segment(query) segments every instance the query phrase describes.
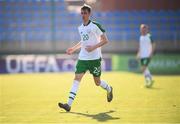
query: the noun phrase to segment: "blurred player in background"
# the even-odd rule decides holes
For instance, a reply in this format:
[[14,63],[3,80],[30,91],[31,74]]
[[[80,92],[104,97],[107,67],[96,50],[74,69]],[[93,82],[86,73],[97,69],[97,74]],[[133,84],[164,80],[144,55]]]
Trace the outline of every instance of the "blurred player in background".
[[149,64],[152,57],[154,53],[155,49],[155,43],[152,38],[150,32],[149,34],[149,29],[148,25],[144,24],[141,24],[140,29],[141,35],[139,41],[140,39],[139,43],[139,47],[137,55],[137,58],[140,59],[141,67],[141,69],[144,75],[145,79],[145,86],[148,88],[152,86],[153,85],[153,81],[151,73],[148,67],[148,63]]
[[94,81],[97,86],[100,86],[107,91],[107,101],[110,102],[112,101],[113,97],[113,90],[112,88],[107,82],[100,79],[101,73],[101,56],[102,58],[101,51],[101,47],[107,43],[108,43],[108,40],[106,36],[105,31],[101,26],[101,25],[96,22],[90,20],[91,8],[91,7],[85,4],[81,9],[81,14],[83,22],[83,24],[82,25],[78,27],[79,33],[81,37],[81,41],[74,46],[70,48],[66,51],[68,55],[70,55],[74,53],[76,51],[80,49],[81,49],[79,55],[78,61],[76,67],[75,76],[72,87],[70,91],[68,102],[64,104],[62,103],[58,103],[59,107],[62,108],[67,111],[70,111],[71,107],[72,104],[75,98],[80,82],[85,73],[89,70],[89,72],[93,75]]

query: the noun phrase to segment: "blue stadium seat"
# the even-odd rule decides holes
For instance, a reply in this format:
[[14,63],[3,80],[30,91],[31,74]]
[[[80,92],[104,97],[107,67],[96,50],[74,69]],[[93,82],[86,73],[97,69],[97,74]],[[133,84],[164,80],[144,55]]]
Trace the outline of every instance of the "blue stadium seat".
[[[14,0],[6,0],[6,6],[2,7],[0,3],[0,8],[3,8],[6,13],[0,12],[0,41],[4,41],[3,37],[8,41],[23,40],[22,35],[23,31],[26,35],[26,39],[24,40],[31,41],[44,41],[51,40],[51,35],[53,28],[55,31],[55,39],[58,41],[75,41],[79,40],[79,35],[77,31],[77,27],[82,23],[81,19],[80,14],[75,13],[67,11],[66,7],[66,3],[62,0],[56,0],[54,6],[55,7],[53,10],[52,5],[53,5],[51,1],[43,0],[19,0],[18,2],[14,2]],[[98,12],[93,12],[93,19],[91,19],[101,23],[106,30],[108,36],[110,40],[117,41],[125,41],[138,40],[139,36],[139,26],[143,23],[147,23],[150,27],[154,37],[158,40],[173,40],[175,36],[174,32],[180,32],[180,10],[175,11],[171,10],[140,10],[142,11],[135,10],[132,11],[120,11]],[[5,37],[4,32],[9,35],[9,37]],[[26,7],[21,5],[26,4]]]

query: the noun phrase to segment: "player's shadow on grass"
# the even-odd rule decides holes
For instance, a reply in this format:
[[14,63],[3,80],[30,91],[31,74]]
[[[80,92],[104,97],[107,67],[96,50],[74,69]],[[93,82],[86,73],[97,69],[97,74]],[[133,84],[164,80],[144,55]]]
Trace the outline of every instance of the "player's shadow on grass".
[[161,90],[163,88],[154,87],[150,87],[152,88],[146,88],[149,90]]
[[97,114],[90,114],[86,113],[74,112],[69,112],[69,113],[83,116],[89,117],[96,120],[100,122],[103,122],[111,120],[116,120],[121,118],[117,117],[113,117],[110,115],[109,114],[114,112],[116,111],[111,110],[111,111],[99,113]]

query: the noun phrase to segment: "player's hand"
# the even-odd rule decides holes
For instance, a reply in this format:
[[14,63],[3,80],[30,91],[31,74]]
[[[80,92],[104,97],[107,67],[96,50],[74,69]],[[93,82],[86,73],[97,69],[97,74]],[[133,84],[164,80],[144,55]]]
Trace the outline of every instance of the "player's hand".
[[86,51],[91,52],[95,49],[94,46],[86,46],[85,50],[86,48]]
[[140,55],[138,53],[136,56],[137,61],[138,60],[140,59]]
[[73,48],[68,48],[66,51],[67,54],[70,55],[74,53],[74,52]]
[[149,56],[151,59],[153,55],[152,51]]

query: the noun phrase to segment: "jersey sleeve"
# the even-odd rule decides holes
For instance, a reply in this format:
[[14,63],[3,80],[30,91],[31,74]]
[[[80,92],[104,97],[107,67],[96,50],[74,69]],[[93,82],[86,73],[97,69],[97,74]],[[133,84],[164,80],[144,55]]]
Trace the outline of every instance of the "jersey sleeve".
[[154,41],[151,34],[149,34],[149,36],[151,43],[154,43]]
[[105,30],[99,23],[95,22],[92,23],[96,25],[95,32],[98,36],[101,36],[105,31]]

